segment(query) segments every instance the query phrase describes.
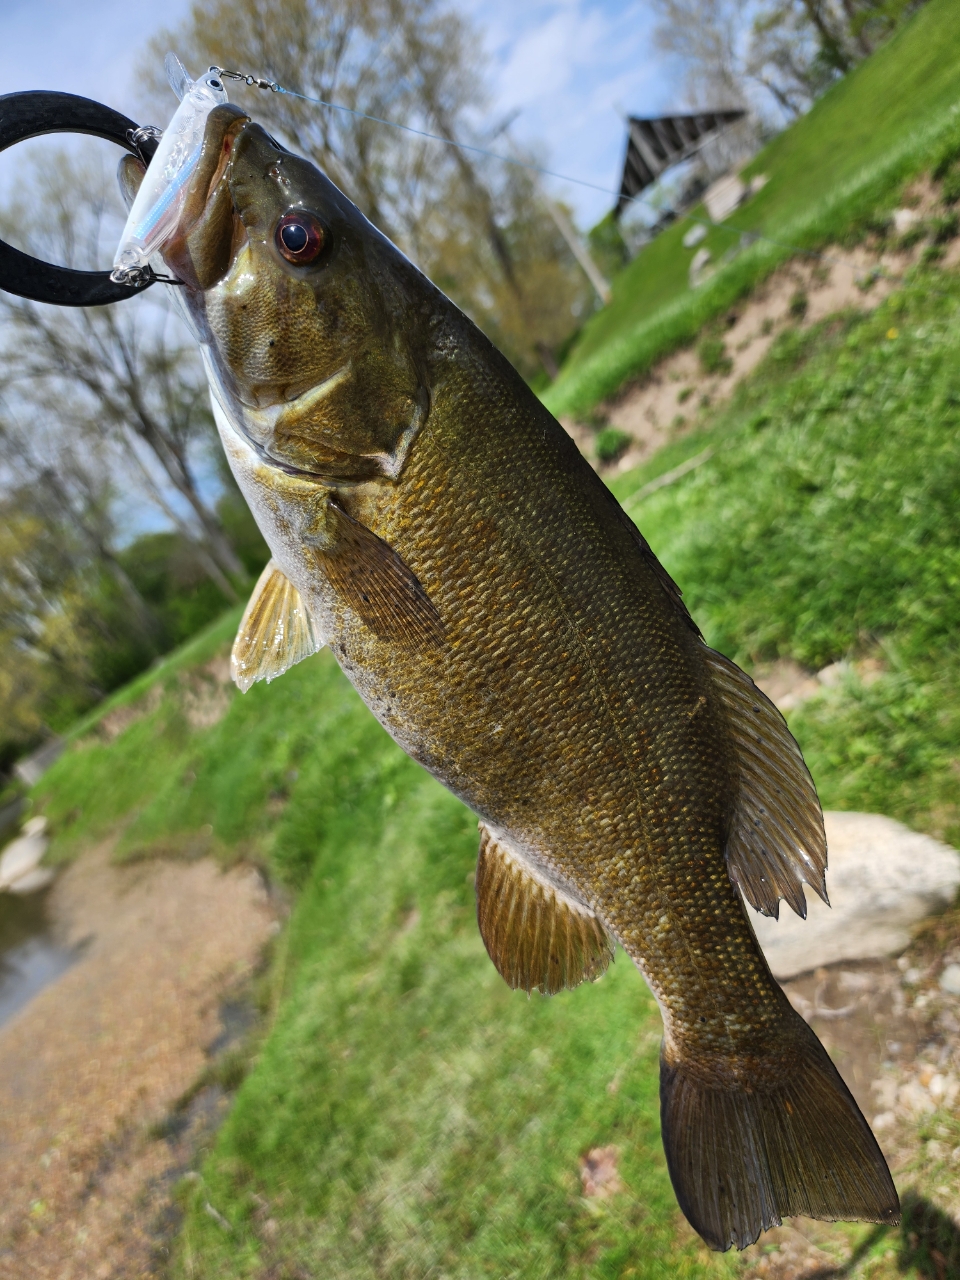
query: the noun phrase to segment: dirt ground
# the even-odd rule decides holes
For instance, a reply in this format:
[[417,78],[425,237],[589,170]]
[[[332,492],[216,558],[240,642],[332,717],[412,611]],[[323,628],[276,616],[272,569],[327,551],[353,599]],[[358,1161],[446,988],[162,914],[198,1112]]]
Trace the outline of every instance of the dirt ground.
[[212,860],[111,865],[109,844],[89,851],[59,877],[50,894],[57,934],[80,951],[77,963],[0,1030],[0,1276],[5,1280],[129,1280],[158,1274],[176,1218],[169,1193],[227,1103],[221,1089],[206,1089],[170,1123],[171,1109],[196,1082],[231,1029],[231,995],[247,985],[278,920],[258,872],[243,866],[224,872]]
[[[597,420],[628,433],[634,441],[615,464],[598,467],[606,475],[615,475],[643,463],[664,444],[694,428],[700,408],[728,401],[738,383],[760,363],[779,334],[788,326],[808,327],[847,309],[871,311],[899,285],[906,270],[918,260],[925,246],[922,242],[907,249],[879,251],[867,245],[848,250],[831,245],[821,256],[799,257],[785,264],[728,313],[723,337],[732,366],[726,375],[709,374],[703,369],[695,349],[685,347],[662,360],[643,379],[627,384],[617,396],[597,407]],[[904,196],[904,205],[919,219],[945,213],[934,186],[926,180],[914,184]],[[593,458],[593,430],[585,424],[563,418],[563,424],[586,456]],[[940,266],[951,267],[960,263],[960,238],[947,245]],[[799,318],[790,308],[799,294],[806,298],[806,312]]]

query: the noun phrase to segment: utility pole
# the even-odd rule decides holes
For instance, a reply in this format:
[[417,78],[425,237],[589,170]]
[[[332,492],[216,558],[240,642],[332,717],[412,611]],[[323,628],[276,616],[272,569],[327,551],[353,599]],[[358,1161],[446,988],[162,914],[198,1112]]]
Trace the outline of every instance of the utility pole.
[[597,266],[563,209],[547,198],[546,206],[557,227],[577,261],[586,275],[603,305],[609,304],[611,297],[610,285]]

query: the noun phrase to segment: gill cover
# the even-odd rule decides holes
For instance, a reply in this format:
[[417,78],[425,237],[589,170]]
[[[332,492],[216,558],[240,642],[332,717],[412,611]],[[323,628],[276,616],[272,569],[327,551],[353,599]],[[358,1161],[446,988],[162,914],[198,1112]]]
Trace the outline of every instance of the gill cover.
[[312,163],[286,151],[252,121],[238,131],[221,178],[207,198],[208,211],[222,207],[228,191],[233,223],[220,229],[192,259],[197,277],[210,282],[203,292],[204,321],[229,412],[267,460],[333,481],[396,478],[429,409],[426,358],[415,337],[424,327],[412,313],[417,293],[404,278],[415,270]]

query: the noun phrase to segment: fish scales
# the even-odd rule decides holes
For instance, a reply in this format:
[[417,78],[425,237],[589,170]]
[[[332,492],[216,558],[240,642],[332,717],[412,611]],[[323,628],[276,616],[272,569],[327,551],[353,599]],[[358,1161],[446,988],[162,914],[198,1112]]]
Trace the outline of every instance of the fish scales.
[[[623,520],[564,432],[544,410],[518,415],[481,390],[471,398],[471,370],[465,388],[439,395],[404,476],[418,491],[416,506],[385,497],[372,527],[412,566],[449,625],[449,654],[410,654],[398,671],[395,650],[359,628],[333,642],[345,671],[375,710],[386,686],[397,692],[383,721],[409,753],[429,766],[479,814],[551,860],[565,880],[589,887],[591,902],[651,983],[675,1036],[706,1051],[731,1053],[737,1006],[751,1009],[750,1024],[739,1028],[739,1040],[765,1035],[765,1023],[784,1020],[785,997],[770,981],[722,859],[731,790],[724,734],[704,675],[690,656],[699,643],[639,556]],[[695,958],[698,950],[719,958],[708,970]],[[483,432],[493,410],[498,412],[498,431]],[[436,680],[436,661],[444,662],[443,680]],[[535,660],[539,681],[526,674]],[[507,387],[516,374],[502,370]],[[474,538],[479,522],[487,539]],[[489,562],[499,565],[491,583]]]
[[[327,642],[368,706],[401,746],[475,810],[481,831],[477,871],[478,924],[491,958],[511,986],[551,993],[603,974],[616,938],[650,983],[662,1012],[661,1121],[667,1163],[682,1211],[712,1248],[743,1247],[787,1214],[897,1221],[897,1195],[877,1142],[821,1045],[773,980],[757,945],[741,895],[760,911],[777,912],[781,898],[803,912],[803,882],[824,896],[825,842],[816,791],[782,716],[733,663],[707,648],[652,552],[560,427],[486,338],[313,166],[286,151],[234,107],[218,107],[210,113],[199,171],[164,259],[185,285],[178,292],[204,351],[215,417],[228,460],[272,551],[238,631],[232,662],[239,687],[271,678]],[[136,189],[136,176],[125,161],[124,188]]]

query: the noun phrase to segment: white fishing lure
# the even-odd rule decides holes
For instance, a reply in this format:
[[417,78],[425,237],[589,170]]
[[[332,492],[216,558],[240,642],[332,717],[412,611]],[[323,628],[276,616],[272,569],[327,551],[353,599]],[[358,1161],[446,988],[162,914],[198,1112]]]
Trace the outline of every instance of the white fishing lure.
[[228,100],[218,68],[212,68],[197,81],[192,81],[176,54],[168,53],[165,62],[166,73],[180,103],[168,126],[150,163],[128,216],[115,257],[111,279],[125,284],[137,275],[171,235],[178,222],[189,181],[199,159],[208,115],[212,109]]

